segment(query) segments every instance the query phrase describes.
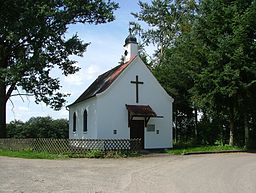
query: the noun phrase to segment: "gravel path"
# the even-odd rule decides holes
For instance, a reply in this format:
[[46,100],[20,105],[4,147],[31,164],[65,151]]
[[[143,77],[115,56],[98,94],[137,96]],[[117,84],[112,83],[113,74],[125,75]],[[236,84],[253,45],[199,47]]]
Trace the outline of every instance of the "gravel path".
[[97,192],[104,193],[199,193],[256,193],[256,154],[242,153],[235,153],[233,154],[192,155],[188,156],[168,156],[146,157],[122,159],[81,159],[59,160],[37,160],[14,158],[4,157],[0,157],[0,193],[93,193]]

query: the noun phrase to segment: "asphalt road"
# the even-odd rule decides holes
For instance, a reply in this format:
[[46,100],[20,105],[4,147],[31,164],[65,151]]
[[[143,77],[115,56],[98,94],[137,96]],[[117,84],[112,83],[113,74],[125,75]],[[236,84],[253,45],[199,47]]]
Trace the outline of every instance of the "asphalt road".
[[123,159],[81,159],[59,160],[36,160],[4,157],[0,157],[0,193],[88,193],[129,193],[227,193],[256,193],[256,154],[242,153],[235,153],[233,154],[190,155],[188,156],[161,156]]

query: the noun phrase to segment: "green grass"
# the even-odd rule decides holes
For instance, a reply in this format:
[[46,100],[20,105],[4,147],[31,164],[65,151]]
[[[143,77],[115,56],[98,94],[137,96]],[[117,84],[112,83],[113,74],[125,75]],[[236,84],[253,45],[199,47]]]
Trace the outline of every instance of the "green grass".
[[217,146],[207,146],[189,147],[174,147],[174,149],[168,150],[166,150],[166,153],[176,155],[183,155],[189,153],[206,152],[220,152],[225,151],[238,150],[240,151],[245,149],[235,146],[231,146],[225,145],[223,146],[219,145]]
[[[92,150],[87,152],[83,154],[53,154],[46,152],[37,152],[30,150],[17,151],[5,150],[1,150],[0,148],[0,156],[4,156],[15,157],[33,159],[58,159],[79,158],[118,158],[135,157],[141,155],[137,152],[121,151],[113,151],[105,152],[98,150]],[[238,151],[245,150],[245,149],[235,146],[221,145],[215,146],[199,146],[195,147],[187,146],[174,146],[174,148],[169,150],[164,151],[163,153],[166,153],[174,155],[183,155],[188,153],[207,152],[218,152],[234,150],[240,150]]]
[[135,152],[123,151],[110,151],[106,152],[99,150],[92,150],[87,152],[83,154],[53,154],[46,152],[37,152],[30,150],[15,151],[9,150],[1,150],[0,148],[0,156],[16,157],[20,158],[35,159],[58,159],[77,158],[119,158],[134,157],[139,156],[139,153]]
[[74,158],[123,158],[132,157],[136,157],[140,155],[138,152],[122,151],[106,151],[106,152],[99,150],[91,150],[83,154],[69,154],[69,157]]
[[51,154],[47,152],[37,152],[30,150],[17,151],[5,150],[1,150],[0,148],[0,156],[17,157],[21,158],[36,159],[65,159],[69,157],[67,155]]

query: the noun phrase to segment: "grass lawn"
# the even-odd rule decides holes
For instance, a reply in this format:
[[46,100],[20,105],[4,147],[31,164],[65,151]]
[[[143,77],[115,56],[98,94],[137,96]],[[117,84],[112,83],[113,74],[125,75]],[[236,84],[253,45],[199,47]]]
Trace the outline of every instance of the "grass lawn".
[[21,158],[38,159],[65,159],[69,157],[66,155],[51,154],[46,152],[37,152],[29,150],[17,151],[5,150],[1,150],[0,148],[0,156],[17,157]]
[[30,150],[15,151],[11,150],[4,150],[0,149],[0,156],[17,157],[21,158],[36,159],[59,159],[78,158],[118,158],[135,157],[141,155],[137,152],[121,151],[110,151],[106,152],[98,150],[91,150],[83,154],[53,154],[46,152],[37,152]]
[[[53,154],[46,152],[37,152],[30,150],[17,151],[5,150],[1,150],[0,148],[0,156],[4,156],[15,157],[33,159],[58,159],[79,158],[121,158],[138,156],[141,154],[134,152],[123,152],[115,151],[105,152],[105,153],[99,150],[93,150],[89,151],[84,154]],[[227,145],[223,146],[220,145],[216,146],[199,146],[195,147],[187,146],[177,146],[172,149],[164,151],[163,153],[166,153],[174,155],[185,155],[183,154],[202,152],[202,153],[207,152],[213,152],[234,151],[240,151],[245,150],[245,149],[235,146],[229,146]]]
[[230,146],[226,145],[222,146],[218,145],[220,146],[207,146],[189,147],[175,147],[172,149],[166,151],[166,153],[172,154],[175,155],[183,155],[189,153],[206,152],[214,152],[231,151],[240,151],[245,150],[245,149],[235,146]]

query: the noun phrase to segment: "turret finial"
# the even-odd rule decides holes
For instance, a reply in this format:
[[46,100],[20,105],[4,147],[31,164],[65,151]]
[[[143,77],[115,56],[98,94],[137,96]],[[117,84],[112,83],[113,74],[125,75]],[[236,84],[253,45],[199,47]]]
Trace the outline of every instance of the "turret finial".
[[125,40],[125,45],[129,43],[133,43],[137,44],[137,39],[136,38],[132,33],[132,27],[130,27],[134,24],[131,22],[129,22],[129,35],[128,36]]
[[132,22],[129,22],[129,34],[132,35]]
[[132,30],[130,26],[129,29],[129,35],[132,35]]

